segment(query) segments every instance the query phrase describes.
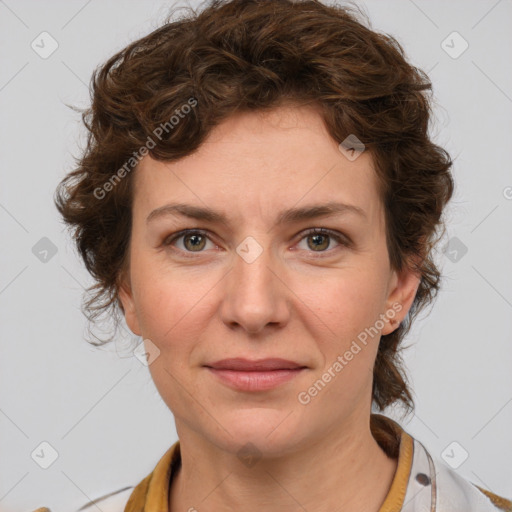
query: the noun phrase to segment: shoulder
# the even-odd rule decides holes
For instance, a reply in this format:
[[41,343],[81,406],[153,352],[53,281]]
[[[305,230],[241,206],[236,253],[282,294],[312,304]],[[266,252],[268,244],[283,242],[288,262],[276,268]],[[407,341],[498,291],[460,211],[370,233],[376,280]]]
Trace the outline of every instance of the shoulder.
[[98,510],[98,506],[103,512],[123,512],[123,511],[134,488],[133,486],[127,486],[99,497],[83,505],[77,512]]
[[[99,509],[103,512],[123,512],[126,505],[134,488],[133,486],[127,486],[113,491],[96,498],[86,503],[75,511],[78,512],[83,512],[96,511]],[[32,512],[52,512],[48,507],[40,507]]]
[[478,512],[483,511],[501,511],[512,512],[512,502],[487,490],[482,488],[460,476],[457,472],[444,464],[437,459],[435,462],[438,473],[438,493],[440,508],[443,511],[442,504],[446,507],[459,503],[467,507],[466,510]]
[[[419,441],[414,440],[414,459],[423,460],[428,463],[424,468],[430,466],[430,478],[428,482],[432,499],[435,504],[434,510],[441,512],[455,510],[463,510],[467,512],[512,512],[512,501],[500,496],[480,487],[459,475],[456,471],[445,464],[439,459],[432,456]],[[410,481],[416,483],[417,476],[415,473],[413,464]]]
[[512,501],[497,495],[489,491],[478,486],[476,486],[481,492],[485,494],[498,509],[508,512],[512,512]]
[[[159,495],[163,492],[164,497],[168,491],[168,486],[172,476],[181,463],[180,450],[180,444],[177,440],[165,453],[161,458],[152,472],[150,473],[135,486],[126,486],[95,498],[72,512],[97,512],[99,509],[102,512],[123,512],[127,509],[132,510],[137,510],[141,509],[140,504],[144,509],[144,504],[150,490],[151,485],[153,485],[153,492]],[[45,507],[40,507],[32,512],[54,512]]]

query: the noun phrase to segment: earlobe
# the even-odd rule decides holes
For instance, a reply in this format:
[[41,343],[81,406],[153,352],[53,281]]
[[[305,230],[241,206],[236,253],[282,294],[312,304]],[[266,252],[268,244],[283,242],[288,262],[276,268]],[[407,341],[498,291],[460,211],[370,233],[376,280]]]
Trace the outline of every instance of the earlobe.
[[133,296],[131,285],[128,278],[122,278],[119,283],[118,290],[118,296],[123,308],[126,322],[131,331],[137,336],[141,336],[141,332],[136,312],[135,302]]

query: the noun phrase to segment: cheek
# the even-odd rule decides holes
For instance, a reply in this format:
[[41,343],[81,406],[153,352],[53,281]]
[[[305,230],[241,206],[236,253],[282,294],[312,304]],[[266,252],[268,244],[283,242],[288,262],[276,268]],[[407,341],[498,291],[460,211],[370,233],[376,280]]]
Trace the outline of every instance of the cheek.
[[297,290],[296,295],[302,300],[296,304],[303,304],[302,309],[309,318],[318,325],[318,329],[323,329],[327,335],[319,339],[326,339],[328,346],[334,346],[338,349],[342,348],[366,328],[373,326],[380,315],[385,295],[384,280],[376,273],[368,270],[349,268],[332,274],[328,277],[314,279],[315,287],[311,287],[310,280],[307,285],[304,281],[296,282],[292,289]]
[[380,338],[380,329],[375,329],[376,320],[378,320],[382,303],[379,289],[368,275],[359,276],[353,274],[323,287],[322,293],[311,297],[310,307],[314,309],[315,315],[309,314],[310,318],[316,316],[322,319],[316,332],[312,332],[317,348],[322,353],[322,366],[311,381],[311,386],[320,379],[325,385],[325,392],[321,391],[323,398],[317,401],[320,408],[325,402],[343,404],[347,408],[355,407],[362,400],[367,398],[373,378],[373,368]]
[[143,336],[152,340],[162,350],[186,350],[189,344],[188,340],[192,341],[199,336],[202,329],[200,318],[207,314],[206,309],[208,305],[208,293],[215,284],[214,280],[205,276],[193,275],[193,272],[184,272],[175,269],[171,270],[157,261],[146,258],[146,260],[139,259],[133,269],[133,278],[135,298],[137,305],[137,314]]
[[382,308],[385,288],[383,279],[376,265],[369,264],[362,269],[352,268],[339,272],[337,276],[317,282],[313,294],[309,286],[309,296],[305,287],[299,295],[303,300],[302,312],[305,318],[309,318],[310,332],[321,355],[321,367],[311,381],[312,386],[317,378],[327,385],[321,393],[324,398],[317,401],[321,404],[325,400],[348,405],[355,405],[366,396],[371,386],[374,363],[380,339],[380,329],[374,329]]

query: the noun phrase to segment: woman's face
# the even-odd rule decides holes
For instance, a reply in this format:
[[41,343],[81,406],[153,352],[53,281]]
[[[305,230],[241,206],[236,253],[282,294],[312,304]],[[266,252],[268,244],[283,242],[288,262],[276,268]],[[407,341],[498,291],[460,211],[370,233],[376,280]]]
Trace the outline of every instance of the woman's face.
[[[396,273],[391,270],[386,245],[384,210],[377,192],[377,183],[371,156],[367,151],[347,157],[328,134],[318,113],[310,107],[281,107],[269,113],[246,113],[233,116],[216,128],[195,154],[169,164],[145,157],[136,171],[129,273],[120,294],[129,328],[146,340],[151,374],[162,398],[174,414],[179,437],[187,431],[234,453],[249,441],[268,454],[284,453],[307,445],[352,422],[367,422],[370,411],[373,367],[381,335],[397,328],[388,319],[402,321],[412,303],[419,281],[411,272]],[[288,360],[298,368],[257,372],[212,369],[217,361],[237,357],[252,361],[274,358]],[[325,234],[308,233],[312,228],[325,229]],[[333,211],[327,216],[324,206],[331,204]]]

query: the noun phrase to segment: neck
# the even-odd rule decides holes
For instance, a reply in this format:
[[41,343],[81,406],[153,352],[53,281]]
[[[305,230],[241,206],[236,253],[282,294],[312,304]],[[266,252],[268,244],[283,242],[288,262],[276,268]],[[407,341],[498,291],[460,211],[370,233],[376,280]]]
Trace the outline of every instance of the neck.
[[388,494],[397,466],[397,460],[389,458],[373,437],[368,424],[362,425],[353,423],[353,428],[333,431],[303,448],[281,457],[262,457],[254,465],[244,466],[236,454],[220,449],[195,433],[189,431],[180,436],[181,466],[172,483],[170,495],[170,511],[213,512],[228,510],[294,512],[301,509],[315,511],[349,510],[353,512],[377,512]]

